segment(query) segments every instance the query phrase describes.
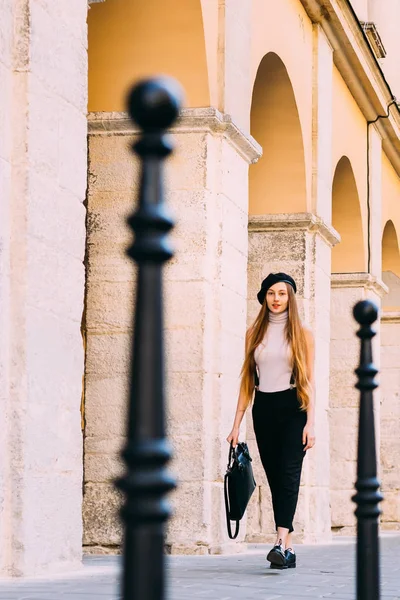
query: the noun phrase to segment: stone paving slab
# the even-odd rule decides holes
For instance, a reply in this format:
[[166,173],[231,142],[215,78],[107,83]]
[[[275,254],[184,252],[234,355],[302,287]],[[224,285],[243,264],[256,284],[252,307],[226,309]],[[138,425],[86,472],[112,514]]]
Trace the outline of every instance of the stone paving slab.
[[[279,571],[270,570],[265,558],[268,547],[252,546],[246,554],[223,556],[167,556],[167,566],[169,586],[168,600],[190,600],[195,599],[220,600],[295,600],[323,598],[338,600],[355,600],[355,549],[354,540],[337,539],[333,544],[321,546],[297,546],[298,569]],[[68,575],[60,575],[51,579],[38,578],[34,580],[0,580],[0,600],[96,600],[119,600],[118,586],[120,558],[115,556],[87,556],[84,561],[84,567],[81,571]],[[400,600],[400,535],[384,535],[381,540],[381,559],[382,569],[381,600]]]

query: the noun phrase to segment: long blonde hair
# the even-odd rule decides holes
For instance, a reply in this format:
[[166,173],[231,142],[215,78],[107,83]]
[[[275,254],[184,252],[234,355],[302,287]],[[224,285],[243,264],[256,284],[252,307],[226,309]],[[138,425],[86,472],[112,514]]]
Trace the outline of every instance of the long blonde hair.
[[[307,374],[307,344],[304,329],[300,320],[295,294],[291,285],[285,283],[288,293],[288,319],[286,327],[286,335],[291,353],[293,365],[293,374],[296,386],[301,410],[306,411],[309,405],[310,387],[310,383]],[[269,310],[267,304],[267,296],[266,294],[263,304],[254,322],[248,330],[246,334],[246,340],[245,357],[241,371],[241,376],[240,393],[245,397],[248,407],[251,403],[255,386],[254,376],[256,371],[255,352],[256,349],[262,341],[267,330],[269,322]]]

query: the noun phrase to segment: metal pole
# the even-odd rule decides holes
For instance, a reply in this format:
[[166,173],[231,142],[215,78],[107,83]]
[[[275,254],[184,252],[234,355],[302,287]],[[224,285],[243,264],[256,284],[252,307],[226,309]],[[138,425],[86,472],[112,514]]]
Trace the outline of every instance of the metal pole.
[[370,327],[378,318],[378,309],[371,301],[361,301],[354,306],[353,314],[360,327],[356,335],[361,339],[360,365],[355,371],[359,379],[356,385],[360,392],[357,480],[355,485],[357,492],[352,499],[357,505],[355,512],[357,519],[357,600],[380,600],[379,543],[378,534],[378,519],[381,512],[378,505],[383,498],[379,491],[379,483],[377,476],[375,432],[373,405],[373,391],[378,385],[374,379],[378,372],[372,361],[372,339],[377,333]]
[[166,465],[172,455],[165,436],[164,397],[163,293],[162,288],[162,265],[174,255],[167,241],[167,234],[174,225],[164,210],[162,165],[164,160],[172,151],[171,142],[164,132],[178,117],[182,95],[181,88],[173,79],[159,78],[142,82],[133,88],[128,99],[129,116],[142,128],[142,137],[131,147],[141,161],[141,177],[137,211],[127,220],[135,235],[134,243],[128,250],[128,254],[138,265],[131,376],[129,395],[127,439],[122,456],[126,466],[126,473],[115,485],[125,493],[125,502],[121,511],[124,527],[122,600],[163,600],[165,596],[164,555],[164,526],[171,513],[164,495],[175,487],[175,483],[166,470]]

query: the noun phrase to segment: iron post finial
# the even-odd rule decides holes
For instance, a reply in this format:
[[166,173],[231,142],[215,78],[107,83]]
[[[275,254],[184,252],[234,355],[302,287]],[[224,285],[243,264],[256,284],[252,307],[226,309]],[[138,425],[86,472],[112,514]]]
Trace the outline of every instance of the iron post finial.
[[374,303],[368,300],[364,300],[359,302],[354,306],[353,313],[355,320],[361,325],[371,325],[377,320],[378,316],[378,309]]
[[160,77],[155,79],[145,80],[133,87],[128,96],[127,103],[128,112],[132,120],[145,132],[157,130],[167,130],[177,118],[183,102],[183,91],[180,85],[174,79],[167,77]]

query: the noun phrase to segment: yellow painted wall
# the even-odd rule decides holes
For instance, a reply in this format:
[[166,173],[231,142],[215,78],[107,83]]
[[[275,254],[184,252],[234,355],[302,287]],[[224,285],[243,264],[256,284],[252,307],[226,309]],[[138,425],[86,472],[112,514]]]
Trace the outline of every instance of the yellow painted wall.
[[[363,236],[364,261],[357,259],[356,264],[363,267],[358,271],[365,271],[367,267],[367,138],[367,124],[359,108],[336,67],[334,67],[333,76],[333,117],[332,164],[332,182],[341,157],[346,156],[350,163],[358,196],[362,226]],[[344,251],[344,245],[343,241],[333,250],[333,256],[339,257]],[[334,272],[352,272],[352,268],[349,267],[342,271],[345,266],[339,264],[333,265]],[[354,245],[349,256],[353,257]]]
[[305,212],[307,203],[304,151],[302,133],[294,93],[284,64],[276,54],[270,52],[261,62],[254,87],[251,115],[251,133],[263,148],[263,155],[259,161],[249,169],[249,189],[250,193],[249,208],[250,214],[297,212]]
[[125,111],[125,96],[132,83],[139,78],[162,74],[166,74],[177,78],[184,87],[188,106],[209,106],[209,91],[202,11],[200,0],[112,0],[91,5],[88,18],[89,40],[89,111]]
[[[253,88],[262,59],[270,52],[276,53],[284,64],[293,92],[301,130],[305,172],[306,199],[307,207],[311,207],[312,144],[311,132],[312,128],[313,52],[313,36],[312,23],[298,0],[281,1],[271,0],[254,0],[252,4],[251,55],[251,74],[250,81]],[[301,206],[301,210],[306,210],[302,189],[299,193],[300,198],[295,201],[293,208]],[[250,88],[248,99],[248,113],[250,116],[250,107],[253,97]],[[294,115],[292,111],[287,118],[293,122]],[[256,213],[255,208],[251,208],[251,212]]]
[[399,246],[400,224],[400,181],[386,154],[382,151],[382,277],[389,289],[389,294],[383,298],[383,308],[387,311],[399,310],[400,304],[400,259]]
[[201,0],[202,14],[204,30],[205,45],[205,49],[207,61],[209,96],[209,104],[214,107],[218,107],[218,96],[219,92],[218,87],[220,78],[219,75],[218,52],[219,34],[219,3],[212,0]]
[[342,157],[337,166],[333,180],[332,195],[332,224],[341,236],[341,242],[332,249],[332,273],[341,273],[362,272],[366,271],[366,260],[362,222],[358,191],[350,161],[347,157]]
[[392,221],[388,221],[385,226],[382,239],[382,271],[390,271],[400,277],[400,260],[398,240],[394,225]]
[[390,219],[393,223],[399,238],[400,234],[400,180],[385,153],[382,151],[382,233],[386,224]]

